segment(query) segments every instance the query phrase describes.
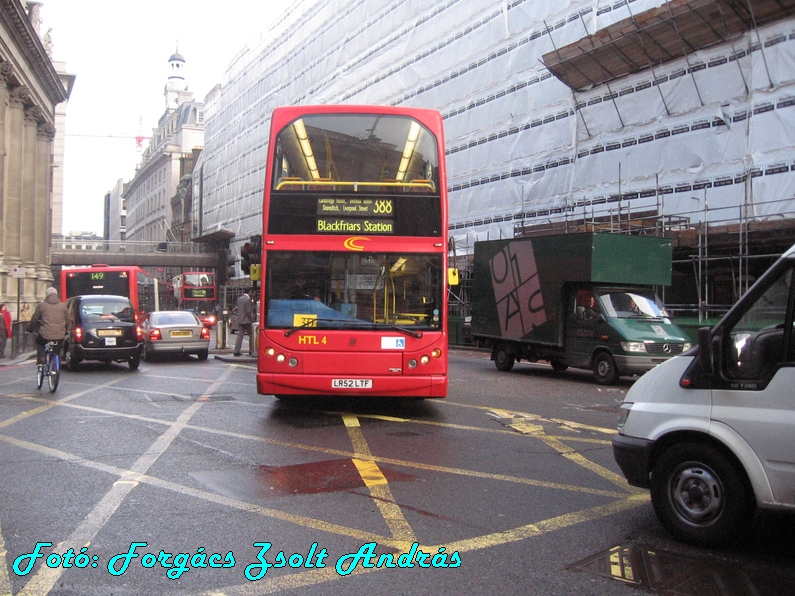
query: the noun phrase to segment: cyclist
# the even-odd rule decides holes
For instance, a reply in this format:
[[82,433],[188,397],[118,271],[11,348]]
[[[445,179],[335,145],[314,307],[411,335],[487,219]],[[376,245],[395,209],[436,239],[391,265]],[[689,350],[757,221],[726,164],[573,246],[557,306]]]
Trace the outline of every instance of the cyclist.
[[61,355],[64,339],[68,332],[68,313],[66,304],[59,299],[57,290],[52,286],[46,289],[46,299],[37,306],[27,328],[28,332],[37,332],[36,340],[37,348],[37,364],[45,364],[45,345],[51,341],[57,342],[54,353]]

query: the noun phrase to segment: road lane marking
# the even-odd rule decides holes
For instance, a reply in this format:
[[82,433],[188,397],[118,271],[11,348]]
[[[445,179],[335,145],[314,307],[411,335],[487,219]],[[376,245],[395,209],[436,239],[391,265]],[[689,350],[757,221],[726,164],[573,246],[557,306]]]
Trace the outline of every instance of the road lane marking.
[[[140,479],[165,452],[174,440],[184,429],[191,418],[202,406],[204,402],[192,402],[179,416],[155,441],[118,480],[70,535],[56,546],[55,551],[60,552],[69,547],[79,550],[84,546],[88,546],[131,492],[138,484]],[[30,596],[49,593],[57,583],[64,571],[63,567],[50,568],[42,566],[23,587],[18,596]],[[231,371],[224,371],[217,381],[210,386],[204,394],[210,394],[220,386]],[[71,396],[60,402],[76,398]]]
[[[4,441],[51,455],[58,453],[63,459],[118,475],[120,479],[114,484],[122,485],[140,482],[174,492],[250,512],[360,540],[373,541],[397,550],[406,550],[411,545],[403,541],[373,534],[309,518],[284,513],[162,480],[142,474],[134,480],[125,480],[129,471],[86,460],[78,456],[61,452],[9,437],[0,436]],[[552,488],[577,489],[582,492],[622,498],[616,502],[526,525],[515,529],[462,540],[452,544],[443,544],[451,552],[458,547],[459,552],[468,552],[533,537],[605,516],[612,515],[648,502],[648,494],[631,494],[589,490],[579,487],[531,481],[523,483]],[[354,453],[224,431],[184,423],[183,428],[220,435],[268,443],[294,449],[301,449],[349,457],[353,459],[367,487],[366,474],[371,483],[378,487],[382,477],[385,486],[386,481],[377,464],[382,463],[489,479],[518,482],[531,480],[444,467],[373,456],[362,434],[357,419],[355,423],[345,423],[349,433],[355,428],[361,443],[354,443]],[[227,594],[260,594],[309,586],[340,579],[334,569],[298,573],[232,587],[222,590]],[[522,436],[510,431],[409,419],[394,419],[390,416],[362,416],[389,422],[412,422],[480,432],[499,432],[505,435]],[[59,405],[124,418],[141,420],[157,424],[172,425],[165,421],[69,403],[53,403],[41,411]],[[562,441],[580,441],[606,445],[610,442],[585,437],[544,436],[535,438],[549,439],[560,442],[558,446],[546,444],[564,455],[572,451]],[[566,427],[615,434],[615,430],[526,415],[526,423],[533,424],[530,420],[560,422]],[[216,589],[207,594],[220,594],[220,590]],[[390,494],[388,501],[395,503]],[[482,410],[493,408],[477,407]]]
[[351,415],[342,415],[344,424],[352,443],[356,455],[352,460],[369,491],[383,518],[389,528],[393,538],[410,543],[417,541],[414,533],[404,516],[399,506],[395,501],[385,477],[375,461],[361,429],[358,417]]

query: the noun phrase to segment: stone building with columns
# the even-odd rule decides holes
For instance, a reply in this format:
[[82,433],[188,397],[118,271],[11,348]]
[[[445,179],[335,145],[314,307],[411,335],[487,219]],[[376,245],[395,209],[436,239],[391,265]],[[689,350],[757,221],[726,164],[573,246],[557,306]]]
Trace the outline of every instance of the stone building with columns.
[[17,301],[34,303],[43,299],[46,288],[53,280],[51,270],[51,244],[53,205],[53,172],[56,132],[56,106],[68,100],[68,92],[50,57],[51,43],[48,33],[42,39],[38,30],[41,21],[39,15],[40,3],[15,0],[0,0],[0,302],[6,302],[15,318]]

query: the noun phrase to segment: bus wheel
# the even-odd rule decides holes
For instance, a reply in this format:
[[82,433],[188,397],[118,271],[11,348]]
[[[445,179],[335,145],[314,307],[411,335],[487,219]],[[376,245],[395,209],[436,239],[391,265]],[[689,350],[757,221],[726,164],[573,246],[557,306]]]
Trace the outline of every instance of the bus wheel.
[[499,348],[494,355],[494,361],[497,369],[503,372],[508,372],[513,368],[515,361],[514,355],[501,348]]
[[609,353],[601,352],[594,358],[593,365],[593,377],[598,384],[605,385],[612,385],[618,380],[618,374],[614,359]]

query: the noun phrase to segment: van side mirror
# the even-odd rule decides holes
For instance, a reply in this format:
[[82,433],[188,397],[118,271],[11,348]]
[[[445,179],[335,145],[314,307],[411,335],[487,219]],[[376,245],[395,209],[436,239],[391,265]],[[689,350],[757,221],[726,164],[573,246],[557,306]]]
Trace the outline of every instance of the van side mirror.
[[714,359],[711,332],[711,327],[702,327],[698,329],[698,347],[699,361],[701,368],[705,375],[712,376],[714,373]]

